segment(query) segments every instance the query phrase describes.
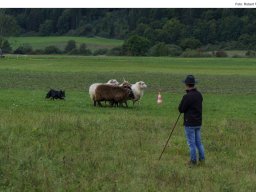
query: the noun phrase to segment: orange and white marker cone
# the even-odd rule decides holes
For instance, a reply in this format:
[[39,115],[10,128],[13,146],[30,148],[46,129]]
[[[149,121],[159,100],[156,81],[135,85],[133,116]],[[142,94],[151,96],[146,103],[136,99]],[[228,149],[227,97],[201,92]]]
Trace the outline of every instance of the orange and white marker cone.
[[161,104],[162,102],[162,97],[159,91],[157,98],[157,104]]

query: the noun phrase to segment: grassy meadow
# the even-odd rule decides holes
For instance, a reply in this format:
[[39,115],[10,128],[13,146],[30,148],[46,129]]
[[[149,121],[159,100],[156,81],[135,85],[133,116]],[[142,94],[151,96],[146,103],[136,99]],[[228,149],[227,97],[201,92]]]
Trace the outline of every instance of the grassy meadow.
[[[255,191],[256,187],[255,149],[256,121],[256,59],[234,58],[197,58],[105,57],[45,56],[8,56],[0,61],[0,191],[132,191],[225,191],[230,192]],[[199,80],[198,89],[204,94],[202,140],[205,148],[206,158],[206,165],[188,168],[185,164],[189,158],[189,153],[184,133],[184,129],[180,121],[161,160],[157,160],[178,114],[177,108],[180,100],[184,93],[184,85],[180,82],[188,74],[194,74]],[[114,78],[121,82],[124,78],[132,83],[141,80],[145,81],[148,87],[141,102],[133,107],[130,102],[128,108],[93,107],[88,94],[89,85],[96,82],[104,82]],[[49,88],[66,89],[66,101],[49,101],[44,99]],[[156,105],[156,99],[158,91],[162,92],[163,100],[162,105]]]
[[85,43],[89,49],[93,50],[101,48],[106,48],[110,49],[114,47],[121,46],[124,40],[110,39],[98,37],[91,37],[93,38],[87,37],[82,37],[62,36],[53,36],[41,37],[34,36],[36,37],[9,37],[8,40],[10,43],[13,49],[15,49],[24,44],[30,44],[33,48],[34,49],[43,49],[48,46],[53,45],[57,47],[63,51],[66,45],[69,40],[75,40],[79,46],[81,43]]

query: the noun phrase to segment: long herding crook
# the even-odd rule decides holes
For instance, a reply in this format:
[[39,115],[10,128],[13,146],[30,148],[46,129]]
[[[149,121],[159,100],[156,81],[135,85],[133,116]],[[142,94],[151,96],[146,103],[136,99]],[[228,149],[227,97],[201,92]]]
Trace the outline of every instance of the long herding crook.
[[170,139],[172,134],[174,130],[181,115],[181,113],[180,113],[174,125],[172,130],[166,143],[159,158],[159,161],[161,159],[162,155],[164,152]]

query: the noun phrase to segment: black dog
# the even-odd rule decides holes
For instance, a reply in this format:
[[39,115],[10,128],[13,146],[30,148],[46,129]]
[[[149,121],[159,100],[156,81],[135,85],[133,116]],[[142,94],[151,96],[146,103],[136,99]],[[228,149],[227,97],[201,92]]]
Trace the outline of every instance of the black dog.
[[49,99],[49,98],[53,100],[56,99],[65,99],[65,91],[59,90],[61,91],[55,91],[57,90],[50,89],[45,98],[48,99]]

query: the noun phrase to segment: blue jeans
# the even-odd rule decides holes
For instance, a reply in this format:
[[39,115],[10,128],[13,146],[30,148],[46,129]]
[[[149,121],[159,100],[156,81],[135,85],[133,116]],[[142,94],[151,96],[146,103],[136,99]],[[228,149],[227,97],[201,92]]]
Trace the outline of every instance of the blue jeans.
[[185,132],[187,140],[188,145],[190,150],[190,158],[192,161],[196,161],[197,159],[196,152],[196,148],[198,149],[199,155],[199,160],[203,160],[205,159],[204,148],[201,142],[201,138],[200,131],[201,126],[192,127],[186,126],[185,127]]

